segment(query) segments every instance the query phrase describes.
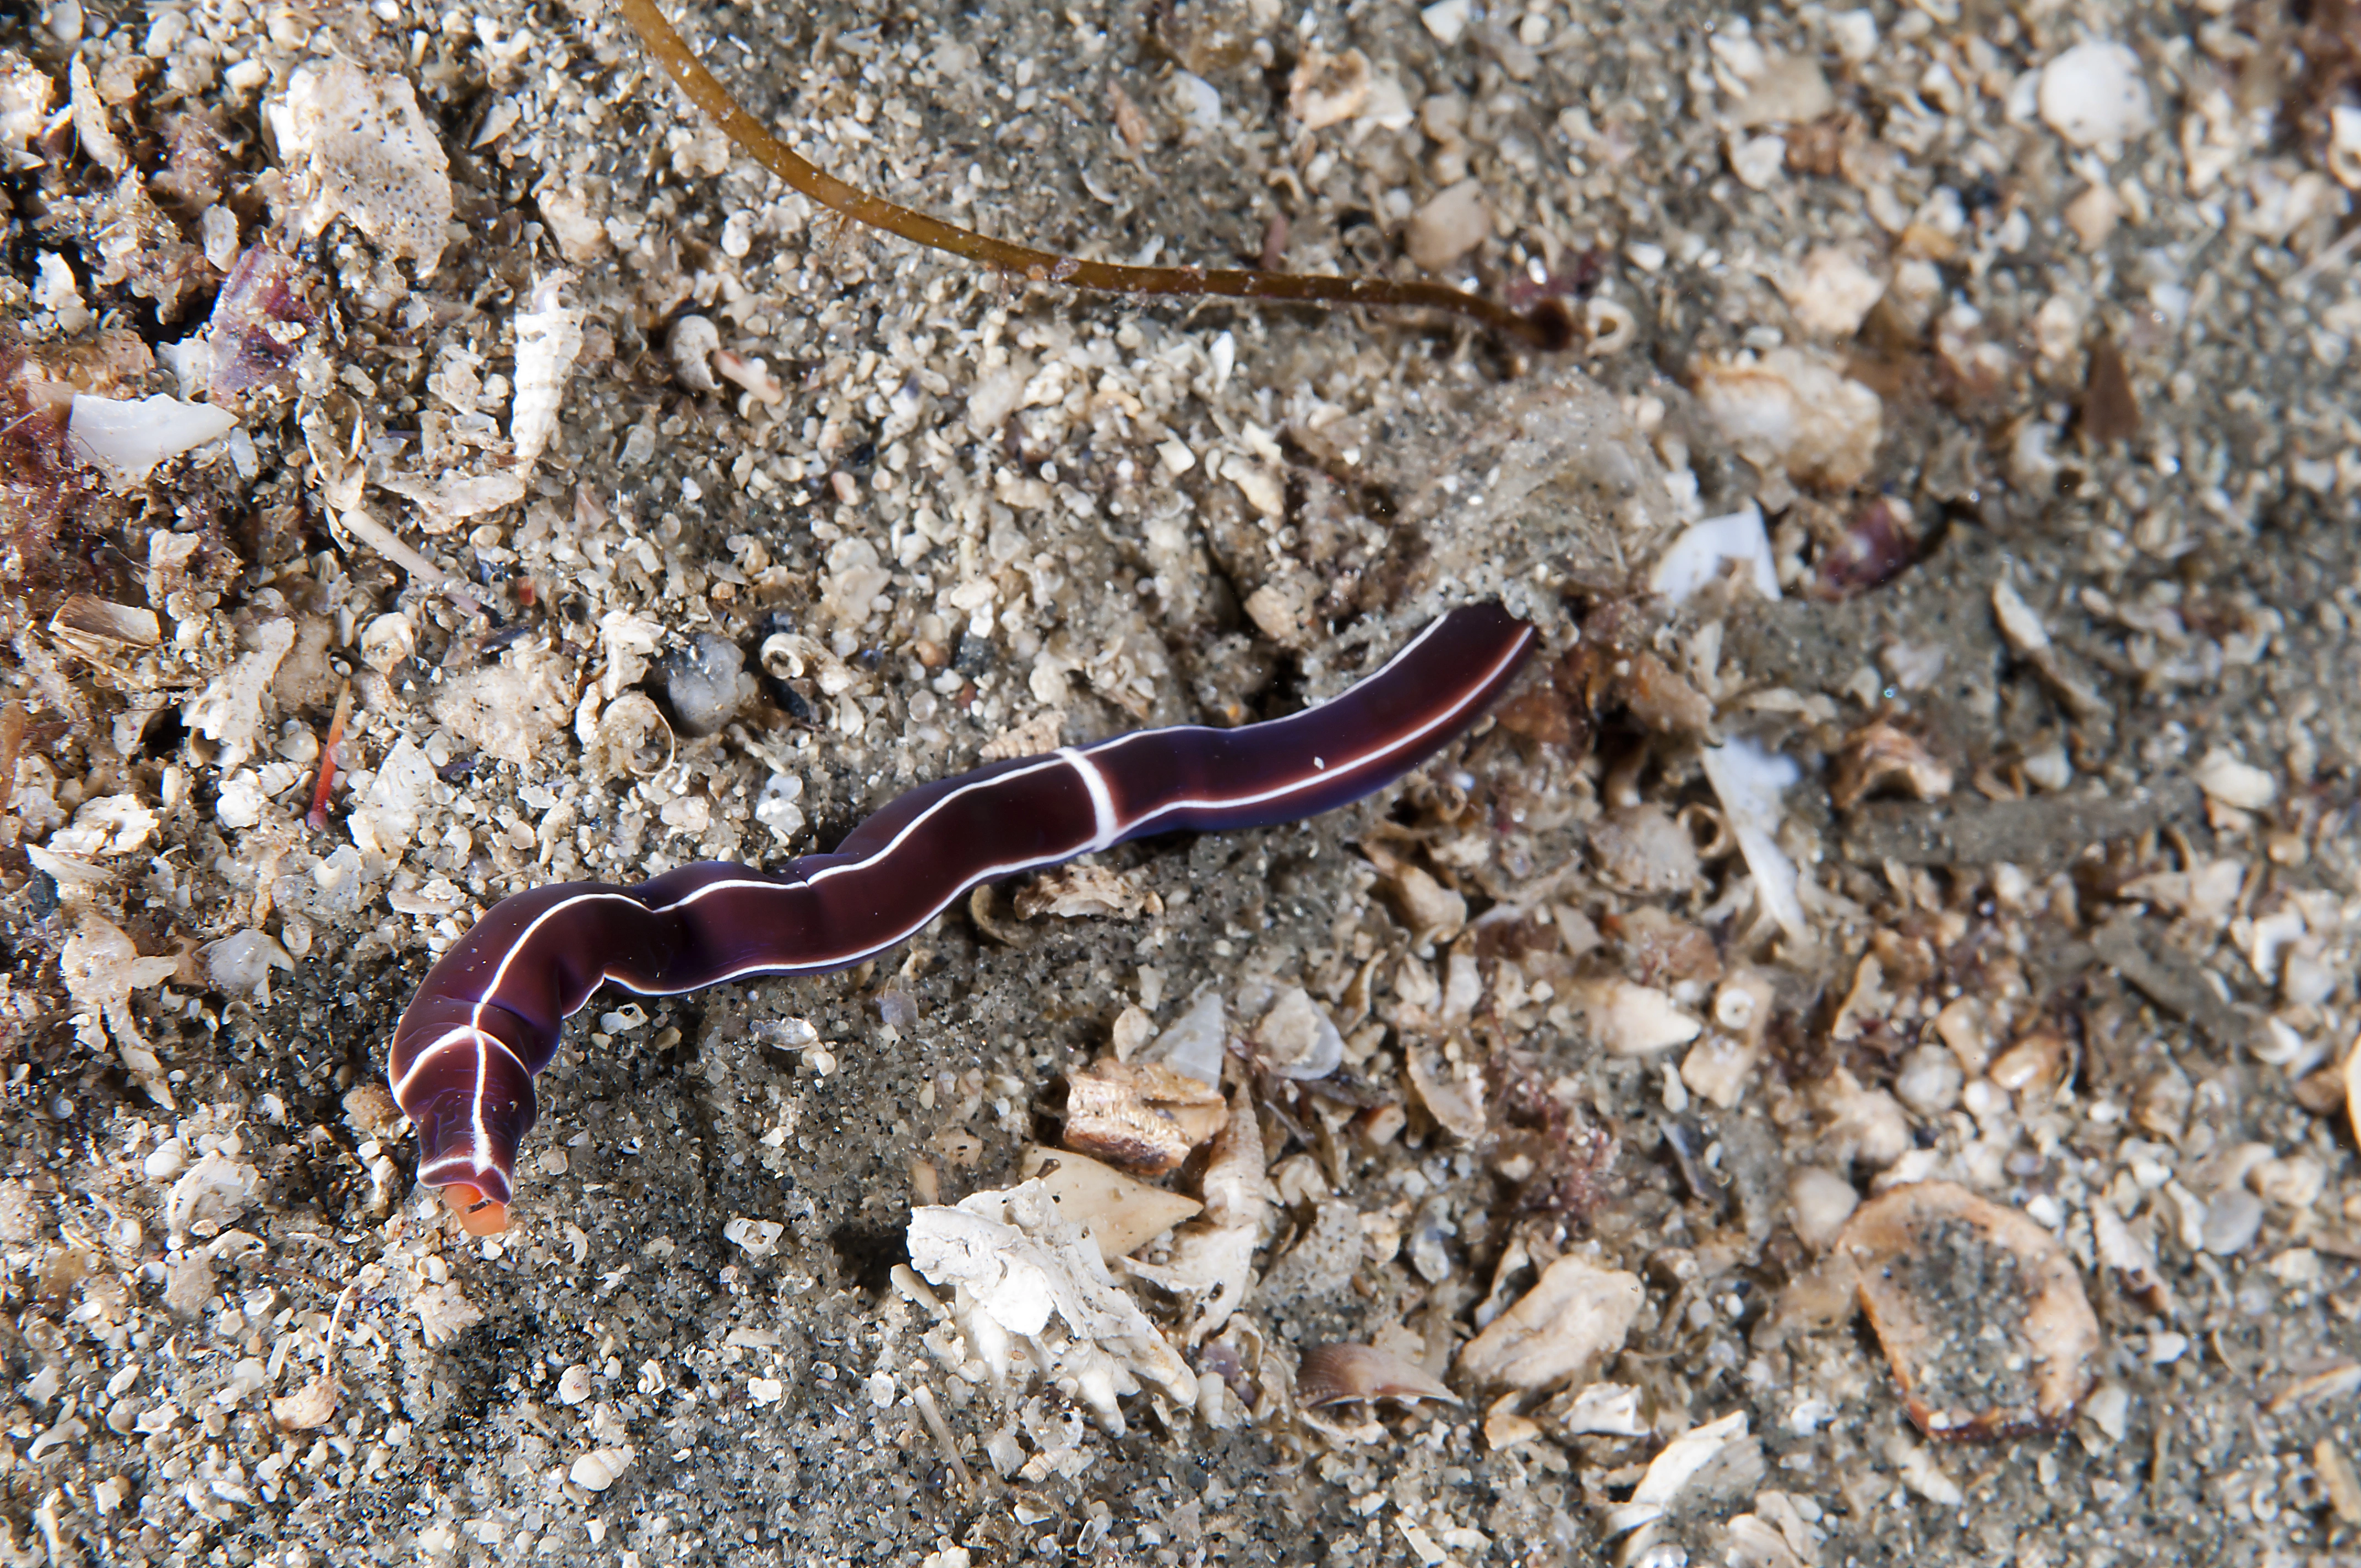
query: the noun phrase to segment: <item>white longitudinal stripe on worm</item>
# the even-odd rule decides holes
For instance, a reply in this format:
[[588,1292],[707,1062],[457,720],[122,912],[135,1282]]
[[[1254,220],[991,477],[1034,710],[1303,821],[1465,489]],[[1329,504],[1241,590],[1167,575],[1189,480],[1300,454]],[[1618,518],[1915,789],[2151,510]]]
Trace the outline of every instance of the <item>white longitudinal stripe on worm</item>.
[[[1093,808],[1093,837],[1086,850],[1103,850],[1148,823],[1181,811],[1265,806],[1324,782],[1331,766],[1348,773],[1383,761],[1460,719],[1467,710],[1488,697],[1489,684],[1521,657],[1534,634],[1529,630],[1513,643],[1458,702],[1365,752],[1331,765],[1323,758],[1312,773],[1254,794],[1170,800],[1127,822],[1119,819],[1104,775],[1092,758],[1159,731],[1135,732],[1081,749],[1062,749],[1028,766],[993,775],[950,791],[913,817],[890,840],[859,860],[822,868],[802,880],[805,886],[873,868],[895,854],[941,811],[974,790],[1011,784],[1061,762],[1072,768],[1089,794]],[[648,905],[624,894],[605,891],[575,895],[543,911],[512,940],[473,1010],[470,1027],[479,1035],[483,1010],[495,1003],[511,968],[546,922],[582,903],[614,898],[657,916],[677,913],[715,894],[738,891],[785,892],[796,885],[765,879],[730,878],[704,884],[664,905]],[[915,933],[967,887],[1071,857],[1077,850],[983,868],[918,920],[884,940],[866,940],[854,948],[816,956],[803,964],[785,966],[754,963],[699,981],[700,987],[761,974],[785,974],[826,969],[893,945]],[[1377,680],[1414,654],[1444,624],[1437,620],[1354,689]],[[608,973],[601,978],[636,994],[665,994],[664,991],[642,991],[625,978]],[[420,1064],[447,1043],[447,1036],[420,1054],[402,1080],[405,1088]],[[1350,689],[1294,717],[1302,718],[1350,695]]]
[[[1521,657],[1533,634],[1529,630],[1485,675],[1483,681],[1459,701],[1428,721],[1360,754],[1331,765],[1321,761],[1315,772],[1257,794],[1168,801],[1133,820],[1126,831],[1136,831],[1140,825],[1181,810],[1232,808],[1269,804],[1324,782],[1330,766],[1348,773],[1381,761],[1416,744],[1438,729],[1457,722],[1468,709],[1489,698],[1489,684]],[[1116,737],[1090,749],[1094,752],[1111,751],[1142,736],[1170,733],[1151,730]],[[1416,641],[1388,664],[1397,663],[1418,646]]]
[[[495,1003],[511,968],[544,925],[583,903],[616,899],[652,915],[673,915],[717,894],[740,891],[786,892],[797,885],[763,878],[731,878],[706,883],[663,905],[651,905],[614,890],[585,893],[557,902],[535,916],[511,942],[471,1014],[471,1025],[479,1027],[484,1009]],[[811,886],[835,876],[864,870],[894,853],[939,812],[973,790],[1014,781],[1069,762],[1064,755],[1052,755],[1029,767],[1012,770],[946,793],[877,850],[857,861],[824,868],[802,879],[800,885]],[[820,954],[806,964],[792,966],[751,965],[699,982],[700,987],[763,973],[790,973],[829,968],[847,954]],[[974,880],[981,881],[1015,873],[1044,862],[1029,860],[986,869]],[[666,994],[661,991],[642,991],[624,978],[608,972],[602,979],[635,994]],[[925,925],[923,920],[891,940],[898,940]],[[865,943],[854,952],[875,950]]]
[[[1097,832],[1091,845],[980,869],[920,918],[890,936],[795,966],[752,964],[713,976],[702,984],[719,984],[760,974],[788,974],[839,966],[864,954],[881,951],[915,934],[967,888],[1105,847],[1137,832],[1141,825],[1180,810],[1265,805],[1325,781],[1325,771],[1257,794],[1168,802],[1126,822],[1117,819],[1102,773],[1085,759],[1111,751],[1142,735],[1170,735],[1169,729],[1115,737],[1080,751],[1062,750],[1042,760],[1044,765],[1062,761],[1073,764],[1093,800]],[[1534,635],[1529,629],[1488,670],[1466,696],[1424,723],[1335,766],[1349,771],[1378,762],[1459,721],[1468,709],[1488,699],[1489,685],[1519,660]],[[1014,770],[950,792],[915,817],[886,844],[858,861],[827,867],[807,878],[808,883],[869,868],[900,849],[935,814],[971,790],[1013,782],[1041,770],[1038,766]],[[780,891],[782,885],[769,881],[734,879],[700,887],[657,912],[672,912],[714,893],[741,889]],[[1431,627],[1367,681],[1372,681],[1412,652],[1435,629]],[[641,991],[620,977],[608,977],[614,983],[637,994],[665,994]]]

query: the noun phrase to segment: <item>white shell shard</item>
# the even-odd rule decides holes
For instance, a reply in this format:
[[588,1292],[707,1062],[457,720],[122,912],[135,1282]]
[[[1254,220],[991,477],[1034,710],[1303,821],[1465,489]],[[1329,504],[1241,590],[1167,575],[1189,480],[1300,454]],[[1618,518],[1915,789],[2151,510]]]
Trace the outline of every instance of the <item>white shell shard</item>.
[[1886,280],[1845,249],[1824,246],[1807,254],[1797,269],[1774,280],[1801,325],[1817,335],[1840,340],[1851,337],[1885,292]]
[[270,971],[274,968],[293,970],[296,962],[277,939],[259,930],[245,929],[234,933],[204,948],[207,977],[215,988],[229,995],[255,997],[262,1005],[269,1005]]
[[442,256],[454,210],[447,159],[408,81],[397,75],[374,73],[340,60],[323,68],[301,67],[290,77],[284,100],[268,106],[264,115],[284,160],[302,167],[311,195],[301,226],[306,237],[315,237],[341,213],[373,243],[392,256],[413,258],[420,278],[432,276]]
[[1136,1058],[1142,1064],[1159,1063],[1212,1087],[1220,1083],[1227,1036],[1225,1007],[1219,991],[1209,991],[1194,1002],[1174,1023],[1163,1030]]
[[86,462],[104,469],[121,485],[143,483],[159,464],[224,436],[238,425],[236,417],[226,410],[159,394],[135,401],[108,399],[77,393],[73,396],[68,428],[69,448]]
[[719,331],[711,320],[700,314],[683,314],[673,323],[666,340],[666,349],[674,367],[676,379],[691,391],[708,394],[720,390],[709,363],[720,345]]
[[1639,1278],[1629,1272],[1607,1270],[1586,1259],[1569,1255],[1550,1265],[1532,1289],[1462,1349],[1457,1365],[1462,1375],[1477,1383],[1532,1390],[1554,1387],[1603,1363],[1620,1352],[1645,1296]]
[[1247,1299],[1255,1281],[1253,1260],[1275,1194],[1265,1168],[1265,1153],[1258,1123],[1244,1084],[1236,1089],[1228,1120],[1216,1141],[1201,1185],[1205,1212],[1180,1228],[1167,1262],[1159,1266],[1130,1262],[1127,1271],[1200,1302],[1188,1336],[1193,1345],[1218,1330]]
[[1486,1088],[1481,1065],[1452,1041],[1440,1049],[1415,1044],[1407,1049],[1406,1071],[1411,1088],[1423,1108],[1444,1131],[1463,1144],[1479,1143],[1488,1129]]
[[175,1246],[188,1234],[210,1235],[215,1234],[253,1202],[259,1186],[259,1174],[255,1167],[237,1163],[217,1151],[206,1154],[176,1180],[166,1201],[164,1216]]
[[1728,562],[1744,564],[1750,582],[1763,598],[1776,602],[1781,597],[1775,563],[1760,508],[1752,499],[1737,512],[1701,521],[1684,531],[1659,559],[1650,576],[1652,589],[1676,609],[1698,589],[1719,576]]
[[1098,1245],[1105,1261],[1124,1256],[1202,1211],[1197,1200],[1140,1181],[1114,1168],[1075,1152],[1035,1147],[1027,1149],[1019,1160],[1021,1177],[1040,1179],[1066,1219],[1082,1226]]
[[456,1281],[421,1288],[410,1302],[411,1310],[419,1322],[422,1337],[430,1347],[447,1343],[481,1319],[483,1312],[465,1298]]
[[1739,453],[1763,468],[1779,465],[1797,483],[1843,488],[1860,482],[1872,465],[1882,429],[1882,400],[1874,390],[1846,374],[1843,365],[1826,355],[1782,346],[1756,357],[1750,353],[1732,360],[1709,362],[1698,372],[1697,394],[1707,415]]
[[2242,762],[2219,748],[2208,751],[2192,773],[2196,783],[2209,798],[2235,809],[2257,811],[2268,807],[2276,799],[2278,789],[2276,778],[2264,770]]
[[1585,1387],[1576,1395],[1560,1423],[1568,1434],[1596,1434],[1630,1437],[1646,1436],[1653,1430],[1640,1407],[1640,1389],[1631,1385],[1598,1383]]
[[161,818],[134,794],[104,795],[85,802],[77,810],[71,826],[52,831],[47,844],[55,852],[85,858],[134,852],[143,848],[155,834]]
[[1088,1408],[1117,1436],[1126,1430],[1118,1399],[1139,1389],[1141,1377],[1163,1387],[1181,1406],[1195,1406],[1197,1379],[1133,1299],[1114,1282],[1095,1244],[1082,1227],[1062,1217],[1045,1185],[1030,1180],[1013,1188],[975,1193],[956,1207],[927,1206],[914,1210],[907,1235],[913,1266],[926,1279],[952,1292],[951,1315],[972,1355],[1001,1382],[1020,1367],[1040,1370],[1061,1390]]
[[84,913],[74,935],[68,938],[59,958],[60,975],[71,998],[92,1010],[121,1005],[135,990],[150,988],[170,979],[178,970],[178,959],[167,957],[141,958],[128,935],[96,914]]
[[[1665,1516],[1689,1486],[1716,1461],[1752,1443],[1746,1412],[1740,1410],[1677,1436],[1652,1461],[1628,1502],[1609,1509],[1606,1528],[1610,1536],[1622,1534]],[[1752,1469],[1759,1478],[1761,1464],[1759,1453],[1752,1456]]]
[[756,1220],[742,1216],[734,1216],[723,1227],[724,1237],[754,1259],[766,1258],[774,1253],[786,1227],[778,1222]]
[[[180,960],[172,957],[142,958],[128,935],[100,916],[86,911],[59,955],[60,977],[81,1010],[75,1025],[84,1046],[101,1050],[110,1036],[126,1067],[150,1096],[168,1109],[175,1104],[161,1062],[141,1036],[128,1002],[131,992],[161,984],[177,973]],[[27,845],[29,859],[54,876],[82,862],[67,861],[35,845]]]
[[1809,938],[1798,892],[1799,872],[1774,839],[1780,820],[1779,795],[1802,776],[1798,764],[1742,737],[1702,751],[1704,768],[1754,880],[1758,903],[1791,939],[1801,943]]
[[1615,976],[1579,986],[1576,992],[1596,1035],[1611,1054],[1621,1056],[1644,1055],[1694,1040],[1702,1031],[1702,1022],[1680,1008],[1667,992]]
[[2051,645],[2047,630],[2039,617],[2004,576],[1995,580],[1991,595],[1999,628],[2012,650],[2030,659],[2050,652]]
[[334,1417],[338,1402],[338,1385],[333,1376],[323,1375],[312,1379],[291,1395],[270,1399],[269,1409],[272,1420],[282,1431],[294,1431],[313,1430],[324,1425]]
[[237,658],[182,708],[187,726],[216,742],[219,749],[217,763],[225,777],[241,765],[255,751],[264,720],[264,699],[296,637],[293,620],[280,617],[265,622],[245,634],[246,648]]
[[1859,1193],[1850,1182],[1836,1172],[1821,1167],[1797,1167],[1791,1174],[1788,1190],[1789,1216],[1798,1238],[1817,1253],[1832,1244],[1860,1203]]
[[1433,273],[1446,270],[1493,235],[1495,222],[1482,184],[1469,178],[1444,188],[1412,214],[1405,231],[1405,247],[1419,266]]
[[493,512],[522,500],[527,491],[523,473],[518,469],[504,469],[483,475],[454,473],[432,478],[417,474],[387,474],[379,487],[412,500],[423,510],[422,525],[428,533],[443,533],[468,518]]

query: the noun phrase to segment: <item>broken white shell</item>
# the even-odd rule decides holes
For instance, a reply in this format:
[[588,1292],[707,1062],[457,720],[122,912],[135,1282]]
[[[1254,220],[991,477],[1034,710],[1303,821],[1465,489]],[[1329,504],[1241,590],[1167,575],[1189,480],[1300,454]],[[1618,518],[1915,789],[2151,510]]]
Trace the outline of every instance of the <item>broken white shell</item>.
[[527,308],[515,318],[516,356],[511,435],[519,466],[529,470],[537,461],[555,432],[566,381],[583,347],[583,310],[562,304],[560,295],[572,275],[561,270],[535,283]]
[[1554,1387],[1620,1351],[1645,1295],[1639,1278],[1630,1272],[1607,1270],[1584,1258],[1568,1255],[1550,1265],[1535,1286],[1459,1353],[1459,1372],[1477,1383],[1532,1390]]
[[1694,1040],[1703,1029],[1700,1021],[1680,1009],[1668,993],[1618,977],[1584,984],[1576,990],[1578,998],[1600,1042],[1613,1054],[1624,1056],[1643,1055]]
[[1084,1227],[1107,1261],[1126,1255],[1202,1211],[1203,1206],[1195,1200],[1137,1180],[1114,1168],[1075,1152],[1033,1147],[1021,1157],[1019,1170],[1023,1179],[1038,1179],[1065,1220]]
[[159,463],[228,434],[238,423],[227,410],[159,394],[135,402],[78,394],[73,397],[67,432],[71,449],[125,485],[143,482]]
[[217,1151],[207,1154],[178,1179],[168,1197],[164,1209],[168,1229],[177,1245],[180,1238],[190,1234],[212,1235],[250,1205],[258,1188],[259,1173],[254,1166],[236,1163]]
[[1219,991],[1208,991],[1134,1058],[1141,1065],[1159,1064],[1210,1086],[1219,1086],[1227,1038],[1225,1007]]
[[1275,1003],[1255,1028],[1263,1064],[1278,1076],[1298,1080],[1318,1080],[1334,1072],[1343,1060],[1344,1040],[1334,1022],[1300,985],[1282,989]]
[[324,1425],[333,1418],[338,1403],[338,1383],[333,1376],[324,1373],[313,1377],[293,1395],[269,1400],[271,1420],[281,1431],[293,1431],[313,1430]]

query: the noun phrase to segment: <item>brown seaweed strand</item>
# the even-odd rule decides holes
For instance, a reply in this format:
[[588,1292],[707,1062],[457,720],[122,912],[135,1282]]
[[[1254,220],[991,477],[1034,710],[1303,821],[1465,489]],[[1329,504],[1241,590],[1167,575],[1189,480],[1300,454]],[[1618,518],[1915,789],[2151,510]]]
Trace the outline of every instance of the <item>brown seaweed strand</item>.
[[1257,269],[1210,269],[1194,267],[1147,267],[1079,259],[979,234],[880,198],[840,181],[802,158],[769,131],[704,67],[651,0],[617,0],[620,14],[675,82],[737,143],[791,188],[848,219],[1029,280],[1109,292],[1183,297],[1223,297],[1315,304],[1436,309],[1461,315],[1542,351],[1556,351],[1571,346],[1574,320],[1560,303],[1548,300],[1530,313],[1519,313],[1497,302],[1433,282],[1279,273]]

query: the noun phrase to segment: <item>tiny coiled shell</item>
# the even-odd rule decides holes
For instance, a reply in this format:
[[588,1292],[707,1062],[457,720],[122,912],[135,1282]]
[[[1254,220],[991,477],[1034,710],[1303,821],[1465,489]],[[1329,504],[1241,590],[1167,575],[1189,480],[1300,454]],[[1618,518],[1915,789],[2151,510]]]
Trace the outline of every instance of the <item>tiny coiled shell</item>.
[[642,692],[628,690],[604,709],[594,729],[596,763],[609,777],[628,773],[633,778],[649,778],[668,769],[676,751],[676,738],[660,708]]
[[527,308],[515,317],[516,356],[511,433],[519,466],[528,469],[536,462],[555,434],[566,381],[582,350],[584,310],[561,303],[561,291],[572,280],[571,273],[560,271],[540,280],[530,293]]
[[698,314],[687,314],[675,319],[667,335],[666,347],[678,382],[691,391],[708,394],[720,390],[710,363],[721,345],[718,329],[709,319]]
[[635,1462],[635,1452],[627,1445],[596,1449],[578,1457],[569,1469],[568,1479],[589,1493],[604,1492]]
[[1737,850],[1739,842],[1720,811],[1699,804],[1692,804],[1680,811],[1675,819],[1688,834],[1697,850],[1699,861],[1708,863],[1723,859]]
[[1302,1354],[1296,1379],[1299,1402],[1305,1409],[1348,1402],[1390,1399],[1406,1403],[1427,1398],[1461,1402],[1447,1386],[1407,1360],[1368,1344],[1343,1343],[1312,1345]]

